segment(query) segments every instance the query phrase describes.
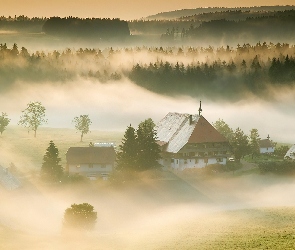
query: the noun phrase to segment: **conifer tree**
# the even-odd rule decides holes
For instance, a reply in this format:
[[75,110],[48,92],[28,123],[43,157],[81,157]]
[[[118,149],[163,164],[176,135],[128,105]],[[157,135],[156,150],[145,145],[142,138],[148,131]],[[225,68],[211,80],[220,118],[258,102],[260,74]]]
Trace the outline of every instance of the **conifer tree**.
[[252,160],[254,157],[255,156],[259,155],[260,151],[260,144],[259,146],[260,137],[257,129],[252,129],[250,132],[250,148],[252,156]]
[[244,134],[244,132],[239,128],[237,128],[234,133],[230,141],[230,145],[232,148],[232,150],[236,160],[239,162],[241,158],[249,153],[249,143],[248,136]]
[[132,170],[130,169],[136,170],[137,166],[137,154],[138,150],[137,143],[137,139],[135,130],[130,124],[127,128],[125,132],[124,137],[122,140],[122,144],[119,147],[119,151],[117,154],[117,164],[118,162],[117,168],[120,170]]
[[58,149],[53,142],[54,141],[50,141],[49,145],[44,156],[43,157],[43,161],[41,171],[41,177],[45,180],[55,182],[60,181],[62,177],[63,173],[63,169],[61,165],[59,165],[61,158],[59,158],[59,151]]
[[137,164],[140,170],[144,170],[156,167],[158,164],[157,160],[161,159],[160,158],[160,150],[159,146],[156,142],[157,137],[155,127],[153,120],[149,118],[139,124],[137,131],[138,153]]

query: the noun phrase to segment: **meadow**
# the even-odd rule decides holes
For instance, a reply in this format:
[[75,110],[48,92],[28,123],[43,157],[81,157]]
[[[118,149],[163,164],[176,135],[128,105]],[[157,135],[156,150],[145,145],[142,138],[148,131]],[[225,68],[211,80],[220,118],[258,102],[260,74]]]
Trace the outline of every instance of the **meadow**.
[[66,163],[66,157],[65,155],[69,147],[81,147],[88,146],[90,142],[114,142],[118,145],[120,142],[123,135],[123,131],[106,131],[92,130],[89,134],[84,135],[83,142],[80,142],[80,134],[73,128],[58,128],[40,127],[37,131],[37,135],[36,139],[32,130],[28,133],[27,129],[17,126],[9,126],[0,138],[0,145],[1,149],[0,156],[0,164],[4,167],[8,167],[10,163],[13,163],[19,171],[27,172],[28,171],[39,171],[41,167],[43,158],[50,141],[52,140],[58,148],[62,166],[65,167]]
[[[33,173],[38,173],[42,163],[42,158],[51,139],[59,149],[62,165],[65,166],[65,154],[69,146],[88,146],[89,142],[101,142],[110,141],[120,143],[123,132],[110,132],[94,130],[85,136],[83,142],[79,142],[80,136],[74,129],[40,127],[36,138],[25,129],[18,126],[9,126],[0,139],[1,153],[1,161],[14,163],[20,172],[28,173],[22,178],[24,185],[21,189],[11,192],[0,189],[2,204],[0,211],[0,249],[144,249],[294,249],[295,229],[295,185],[292,177],[281,177],[270,175],[259,175],[254,167],[235,174],[227,173],[208,175],[186,171],[182,173],[163,171],[159,175],[139,174],[139,178],[116,186],[110,183],[94,182],[76,183],[52,187],[41,184]],[[88,202],[94,206],[98,213],[98,220],[94,231],[65,234],[62,229],[63,212],[71,203]]]

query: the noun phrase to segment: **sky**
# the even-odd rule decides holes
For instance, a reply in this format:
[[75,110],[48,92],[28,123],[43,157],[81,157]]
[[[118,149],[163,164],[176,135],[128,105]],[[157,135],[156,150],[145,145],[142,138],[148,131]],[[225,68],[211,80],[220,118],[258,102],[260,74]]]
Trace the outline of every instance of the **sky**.
[[162,12],[170,11],[180,9],[188,9],[202,7],[243,7],[267,5],[295,5],[295,0],[248,0],[247,2],[239,3],[233,0],[226,0],[222,1],[218,0],[208,0],[204,1],[188,0],[148,0],[150,1],[141,0],[61,0],[1,0],[1,5],[0,14],[5,16],[24,15],[31,17],[35,16],[42,17],[60,16],[95,17],[108,17],[113,18],[117,17],[126,20],[137,19]]

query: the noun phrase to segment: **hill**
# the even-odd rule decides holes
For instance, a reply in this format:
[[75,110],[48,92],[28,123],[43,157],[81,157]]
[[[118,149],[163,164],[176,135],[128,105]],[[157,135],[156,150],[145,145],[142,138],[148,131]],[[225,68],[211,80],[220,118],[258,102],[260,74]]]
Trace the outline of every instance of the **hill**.
[[235,11],[240,10],[244,12],[247,11],[263,11],[267,12],[272,11],[279,11],[290,10],[295,8],[295,6],[290,6],[286,5],[288,6],[264,6],[244,7],[229,8],[221,7],[211,7],[205,8],[187,9],[177,10],[166,12],[162,12],[154,15],[150,15],[144,19],[152,20],[157,19],[155,20],[172,19],[176,19],[185,16],[191,16],[200,14],[205,13],[216,12],[231,11]]

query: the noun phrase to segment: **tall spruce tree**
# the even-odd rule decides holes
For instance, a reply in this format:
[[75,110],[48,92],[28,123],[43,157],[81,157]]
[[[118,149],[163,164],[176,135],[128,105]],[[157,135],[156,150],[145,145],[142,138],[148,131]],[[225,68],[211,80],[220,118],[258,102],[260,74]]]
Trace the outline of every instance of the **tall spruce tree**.
[[59,151],[58,149],[53,142],[54,141],[50,141],[49,145],[43,158],[43,161],[41,171],[41,176],[44,180],[53,182],[57,182],[60,181],[63,175],[63,169],[61,165],[59,165],[61,158],[59,158]]
[[119,151],[117,154],[117,169],[120,170],[136,170],[137,168],[137,155],[138,150],[137,143],[137,138],[135,130],[130,124],[127,128],[125,132],[124,136],[122,140],[122,144],[119,147]]
[[260,144],[259,146],[260,137],[257,129],[252,129],[250,132],[250,148],[252,156],[252,160],[254,157],[255,156],[259,155],[260,151]]
[[156,142],[157,137],[155,127],[153,120],[149,118],[139,124],[137,131],[138,154],[137,160],[137,164],[140,170],[144,170],[156,167],[158,164],[157,160],[161,159],[160,158],[160,150],[159,146]]
[[244,134],[244,132],[239,128],[237,128],[234,133],[230,141],[230,145],[231,147],[236,160],[239,162],[241,158],[249,153],[249,143],[248,136]]

